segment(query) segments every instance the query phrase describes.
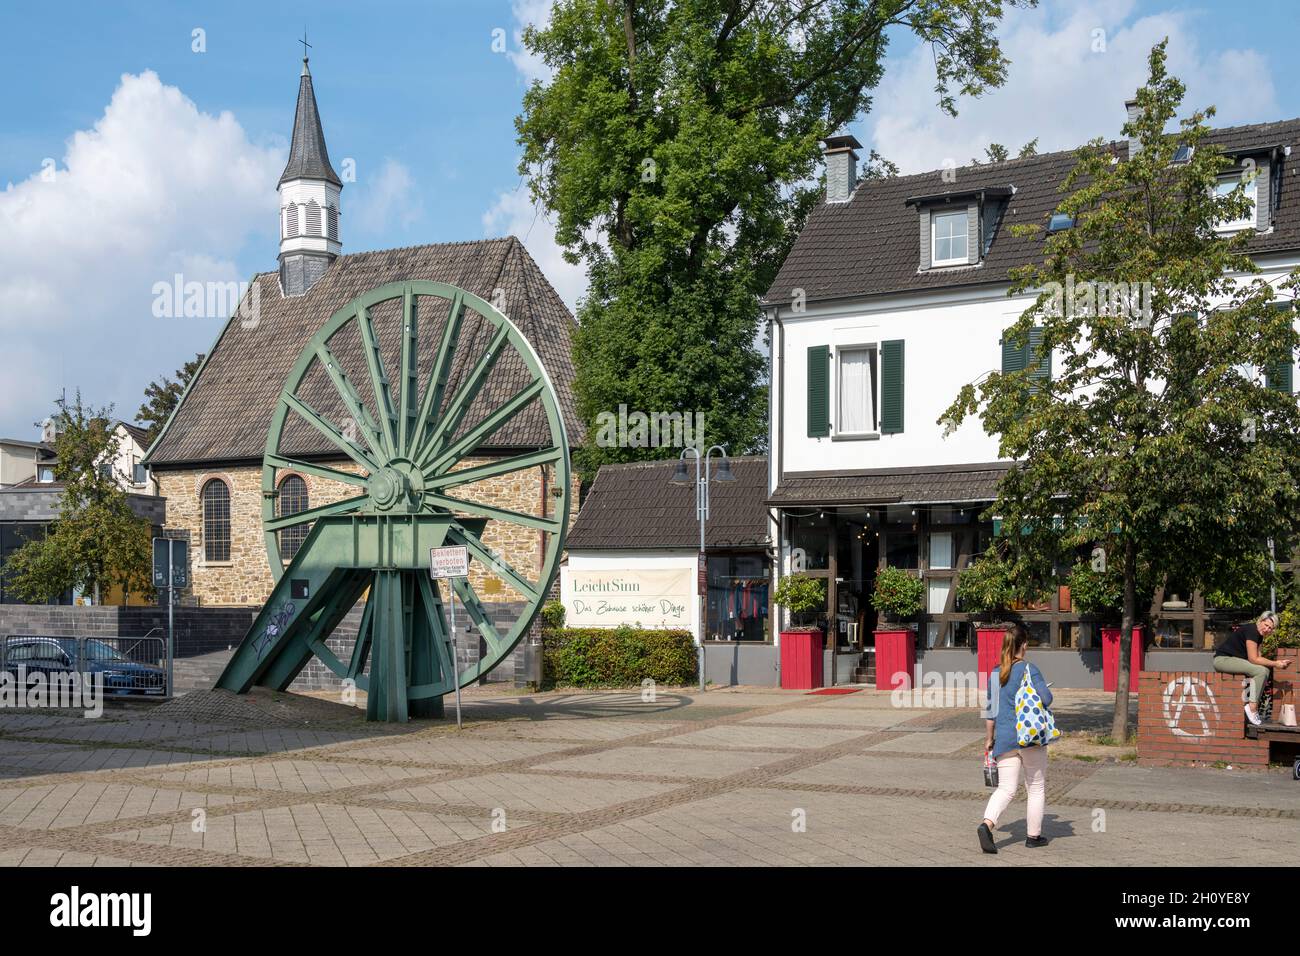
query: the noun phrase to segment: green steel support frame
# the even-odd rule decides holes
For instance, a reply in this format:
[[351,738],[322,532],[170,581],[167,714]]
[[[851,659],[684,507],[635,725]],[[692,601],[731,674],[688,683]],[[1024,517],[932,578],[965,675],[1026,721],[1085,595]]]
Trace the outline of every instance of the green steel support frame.
[[[499,664],[526,634],[558,571],[571,506],[568,443],[557,395],[535,351],[513,323],[483,299],[444,283],[411,281],[386,284],[362,295],[332,315],[302,351],[283,388],[270,422],[263,468],[263,525],[267,554],[277,585],[219,680],[217,686],[243,694],[256,685],[285,690],[313,657],[367,694],[367,719],[391,721],[442,714],[442,697],[455,690],[456,661],[448,649],[447,601],[456,599],[486,649],[477,664],[459,673],[460,686],[471,684]],[[504,634],[498,631],[469,580],[431,581],[428,571],[429,549],[446,545],[465,546],[473,564],[520,595],[524,611]],[[553,510],[542,517],[450,494],[450,489],[540,466],[553,467]],[[549,432],[549,444],[536,450],[460,468],[501,427],[531,407],[541,407]],[[485,531],[493,521],[536,530],[544,535],[542,570],[534,580],[485,544]],[[290,471],[350,488],[349,496],[290,515],[276,514],[278,478]],[[492,371],[509,348],[514,350],[532,379],[469,428],[464,424]],[[295,417],[307,422],[361,470],[357,473],[286,455],[281,448],[287,423]],[[400,376],[395,396],[371,313],[377,306],[401,300]],[[366,403],[328,343],[349,324],[358,334],[374,404]],[[311,369],[320,366],[352,424],[342,429],[305,400],[301,391]],[[424,298],[443,301],[446,317],[422,392],[419,373],[420,311],[434,312]],[[491,339],[478,355],[461,355],[462,379],[448,392],[468,310],[492,325]],[[325,641],[362,596],[367,600],[350,658],[343,662]],[[287,567],[280,557],[280,531],[305,524],[311,528]]]

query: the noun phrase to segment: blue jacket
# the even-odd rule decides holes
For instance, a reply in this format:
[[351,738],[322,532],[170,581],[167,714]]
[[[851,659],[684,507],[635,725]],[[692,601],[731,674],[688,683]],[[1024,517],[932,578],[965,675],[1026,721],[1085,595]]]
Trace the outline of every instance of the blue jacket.
[[992,710],[986,710],[984,716],[994,718],[995,724],[993,755],[997,757],[1022,749],[1017,745],[1015,719],[1015,696],[1023,677],[1025,667],[1029,667],[1032,681],[1045,706],[1050,707],[1054,698],[1045,678],[1037,667],[1025,661],[1018,661],[1013,664],[1008,681],[1003,685],[999,685],[999,670],[995,668],[989,678],[987,706]]

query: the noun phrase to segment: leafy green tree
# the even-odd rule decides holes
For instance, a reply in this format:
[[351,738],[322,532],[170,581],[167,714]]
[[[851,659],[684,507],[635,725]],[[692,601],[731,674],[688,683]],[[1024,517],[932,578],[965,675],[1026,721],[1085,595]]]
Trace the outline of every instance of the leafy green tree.
[[47,602],[74,588],[94,595],[95,604],[100,602],[102,591],[117,584],[130,592],[151,590],[151,527],[147,520],[134,515],[116,477],[98,467],[115,459],[120,441],[115,435],[111,407],[100,409],[84,406],[79,391],[74,401],[59,398],[57,419],[60,429],[54,448],[56,453],[55,478],[64,485],[59,516],[43,538],[32,539],[11,555],[6,566],[8,585],[20,599],[31,602]]
[[[1122,581],[1122,641],[1112,737],[1127,739],[1130,649],[1142,578],[1180,581],[1202,590],[1232,587],[1241,567],[1272,538],[1288,554],[1300,528],[1300,414],[1295,396],[1267,386],[1263,370],[1293,359],[1298,343],[1292,308],[1300,275],[1292,274],[1277,288],[1265,281],[1245,251],[1252,229],[1225,236],[1215,225],[1243,217],[1252,209],[1242,182],[1225,195],[1216,187],[1230,161],[1207,137],[1212,108],[1189,115],[1167,136],[1183,97],[1183,83],[1167,74],[1164,42],[1150,53],[1148,84],[1136,94],[1140,115],[1123,129],[1141,148],[1122,163],[1108,145],[1096,140],[1080,150],[1058,211],[1077,217],[1075,227],[1046,236],[1042,263],[1017,271],[1011,294],[1039,293],[1008,334],[1010,345],[1026,347],[1033,327],[1042,330],[1036,355],[1023,372],[993,373],[965,387],[940,421],[951,427],[978,413],[987,432],[1000,436],[1000,455],[1018,462],[1003,481],[994,511],[1002,516],[1008,547],[1043,579],[1083,550],[1102,572],[1117,565]],[[1051,375],[1043,376],[1037,359],[1051,351]],[[1193,147],[1190,160],[1174,162],[1180,144]]]
[[146,449],[153,443],[176,407],[193,377],[202,363],[204,355],[200,353],[177,370],[175,381],[165,376],[147,386],[144,393],[145,399],[136,415],[136,422],[147,428]]
[[757,298],[769,285],[820,191],[815,184],[823,139],[869,109],[892,31],[905,29],[933,49],[939,107],[954,113],[957,94],[975,95],[1003,82],[1007,64],[994,33],[1005,7],[1033,5],[1037,0],[686,0],[670,4],[632,0],[556,0],[548,27],[525,31],[524,42],[554,73],[528,90],[516,125],[523,150],[520,165],[535,198],[553,215],[557,238],[571,260],[588,263],[589,284],[574,345],[578,409],[589,428],[579,467],[588,472],[602,462],[676,453],[676,449],[599,448],[598,415],[616,413],[621,403],[642,413],[704,413],[705,443],[724,443],[732,453],[762,448],[767,424]]

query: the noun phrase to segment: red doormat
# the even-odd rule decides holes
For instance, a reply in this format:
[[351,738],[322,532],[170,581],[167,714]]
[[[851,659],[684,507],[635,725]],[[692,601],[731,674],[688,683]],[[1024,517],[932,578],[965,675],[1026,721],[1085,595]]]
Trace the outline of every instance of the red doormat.
[[863,688],[843,688],[833,687],[831,688],[825,688],[809,691],[807,695],[839,695],[850,694],[860,692]]

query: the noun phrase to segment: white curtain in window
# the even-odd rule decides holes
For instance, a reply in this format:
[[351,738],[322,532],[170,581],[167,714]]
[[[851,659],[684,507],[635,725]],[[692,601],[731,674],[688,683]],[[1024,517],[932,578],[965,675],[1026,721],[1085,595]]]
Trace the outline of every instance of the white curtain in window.
[[874,432],[872,365],[870,349],[841,349],[840,354],[840,414],[839,431],[847,434]]

